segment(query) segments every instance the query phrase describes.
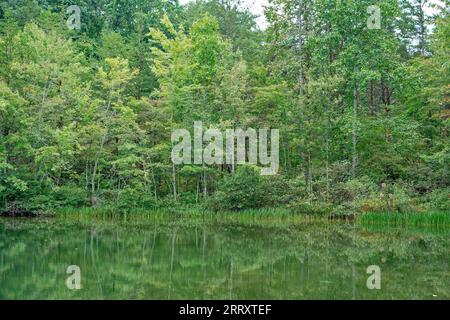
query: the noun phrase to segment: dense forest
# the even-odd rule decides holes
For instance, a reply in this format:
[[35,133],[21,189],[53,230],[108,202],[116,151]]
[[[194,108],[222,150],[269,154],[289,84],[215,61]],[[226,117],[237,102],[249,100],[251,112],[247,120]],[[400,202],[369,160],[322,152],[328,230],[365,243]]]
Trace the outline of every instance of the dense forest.
[[[118,209],[195,207],[231,211],[253,208],[284,207],[296,212],[316,214],[395,211],[449,211],[450,177],[449,119],[450,115],[450,24],[448,0],[438,3],[426,0],[269,0],[265,10],[267,26],[259,27],[255,16],[238,0],[199,0],[182,6],[177,0],[3,0],[0,5],[0,209],[23,208],[31,210],[52,210],[56,208],[107,207]],[[280,130],[280,169],[276,176],[261,176],[257,166],[237,165],[230,168],[218,165],[174,165],[171,160],[171,132],[177,128],[193,129],[193,121],[201,121],[205,127],[223,130],[230,128],[267,128]],[[73,4],[80,8],[80,28],[68,28],[72,13],[66,9]],[[368,28],[372,5],[378,6],[381,19],[380,28]]]

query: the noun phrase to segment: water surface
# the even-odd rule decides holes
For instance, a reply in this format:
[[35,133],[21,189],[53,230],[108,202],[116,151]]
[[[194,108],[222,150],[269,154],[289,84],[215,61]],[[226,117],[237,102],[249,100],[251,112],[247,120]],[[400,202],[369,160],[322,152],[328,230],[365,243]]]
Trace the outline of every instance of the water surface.
[[[450,299],[450,230],[410,230],[403,228],[372,228],[342,223],[308,223],[279,225],[242,223],[213,219],[186,221],[178,218],[153,220],[149,218],[134,222],[119,220],[103,221],[47,219],[0,219],[0,299]],[[82,290],[69,290],[66,285],[67,269],[71,265],[80,266]],[[367,289],[367,267],[377,265],[381,270],[381,290]]]

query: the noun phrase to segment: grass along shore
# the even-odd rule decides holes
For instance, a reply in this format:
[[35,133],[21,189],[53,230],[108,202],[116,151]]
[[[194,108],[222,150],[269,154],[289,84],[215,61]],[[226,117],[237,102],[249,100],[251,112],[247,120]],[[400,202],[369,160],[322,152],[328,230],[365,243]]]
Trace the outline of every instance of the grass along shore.
[[55,215],[57,218],[82,220],[84,219],[119,220],[124,222],[129,221],[137,221],[149,219],[156,220],[176,219],[189,220],[217,220],[223,222],[235,222],[240,223],[285,225],[289,224],[310,223],[349,222],[364,225],[408,226],[429,226],[450,227],[450,213],[446,212],[413,212],[409,213],[389,212],[372,212],[357,214],[350,219],[347,217],[338,217],[330,215],[316,215],[292,213],[289,209],[261,209],[245,210],[237,212],[217,212],[196,208],[190,208],[173,210],[159,209],[145,209],[137,208],[124,211],[120,211],[109,207],[104,207],[100,208],[65,208],[56,210]]

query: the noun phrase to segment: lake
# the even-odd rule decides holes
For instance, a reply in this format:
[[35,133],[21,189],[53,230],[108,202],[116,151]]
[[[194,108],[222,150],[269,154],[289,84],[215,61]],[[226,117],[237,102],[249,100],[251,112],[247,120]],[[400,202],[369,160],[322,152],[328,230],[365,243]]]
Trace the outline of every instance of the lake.
[[[230,219],[213,219],[169,217],[149,219],[85,219],[73,218],[22,219],[0,218],[0,299],[450,299],[450,229],[435,230],[366,226],[349,223],[317,223],[313,222],[295,223],[255,223]],[[66,281],[72,274],[66,273],[69,266],[80,267],[81,290],[68,289]],[[366,282],[372,274],[366,272],[369,266],[379,266],[381,289],[369,289]]]

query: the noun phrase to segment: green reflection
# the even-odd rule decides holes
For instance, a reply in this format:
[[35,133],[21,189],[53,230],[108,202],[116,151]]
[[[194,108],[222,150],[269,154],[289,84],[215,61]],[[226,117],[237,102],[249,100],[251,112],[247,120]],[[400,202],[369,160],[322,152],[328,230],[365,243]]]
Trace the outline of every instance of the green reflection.
[[[0,219],[0,299],[446,299],[450,298],[449,230],[391,229],[373,228],[337,223],[301,223],[290,225],[253,224],[222,219],[198,219],[194,221],[179,219],[142,219],[136,222],[84,220],[32,220]],[[81,290],[75,291],[67,289],[65,282],[68,276],[66,270],[69,265],[78,265],[81,269]],[[368,290],[366,284],[369,275],[365,271],[369,265],[380,265],[382,290]]]

